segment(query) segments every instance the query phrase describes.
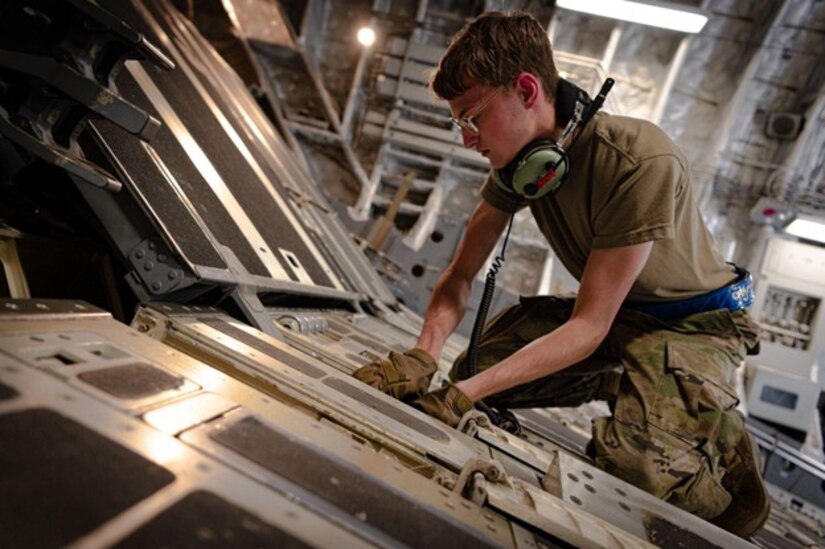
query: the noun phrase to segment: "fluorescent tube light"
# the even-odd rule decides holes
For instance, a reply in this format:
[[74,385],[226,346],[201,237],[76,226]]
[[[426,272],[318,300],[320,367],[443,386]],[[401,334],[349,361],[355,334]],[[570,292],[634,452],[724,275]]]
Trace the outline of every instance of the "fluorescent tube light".
[[799,215],[784,229],[786,233],[800,238],[825,244],[825,220],[821,220],[811,217]]
[[626,0],[557,0],[556,5],[561,8],[574,11],[673,30],[686,33],[697,33],[702,30],[708,18],[694,11],[687,10]]

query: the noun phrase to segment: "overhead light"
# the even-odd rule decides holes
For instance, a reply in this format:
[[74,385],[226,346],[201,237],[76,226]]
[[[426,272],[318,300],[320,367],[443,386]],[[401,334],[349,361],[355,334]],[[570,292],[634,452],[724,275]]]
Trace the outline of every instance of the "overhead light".
[[819,242],[825,244],[825,220],[811,216],[801,214],[797,214],[796,218],[787,225],[784,229],[786,233],[806,240]]
[[357,34],[357,38],[360,44],[366,47],[371,46],[375,41],[376,37],[375,33],[373,29],[369,27],[363,27],[358,30]]
[[695,11],[690,11],[660,3],[654,4],[624,0],[557,0],[556,5],[561,8],[574,11],[673,30],[686,33],[699,33],[707,22],[707,17]]

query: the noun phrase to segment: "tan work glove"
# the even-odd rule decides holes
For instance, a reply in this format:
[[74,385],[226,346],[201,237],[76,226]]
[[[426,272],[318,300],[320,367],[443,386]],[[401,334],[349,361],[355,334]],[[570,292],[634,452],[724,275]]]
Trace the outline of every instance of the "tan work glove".
[[443,388],[429,392],[411,403],[412,406],[443,422],[452,427],[456,427],[459,423],[463,415],[474,407],[473,401],[459,389],[454,384],[450,384]]
[[437,363],[427,352],[419,348],[415,348],[402,353],[391,351],[387,358],[383,358],[363,366],[353,373],[353,377],[397,399],[406,401],[421,396],[427,391],[432,375],[437,371]]

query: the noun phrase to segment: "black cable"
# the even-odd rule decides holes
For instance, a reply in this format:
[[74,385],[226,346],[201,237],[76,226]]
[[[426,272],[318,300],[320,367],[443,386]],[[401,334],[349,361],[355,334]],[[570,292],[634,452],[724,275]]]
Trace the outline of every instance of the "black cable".
[[[475,376],[477,372],[478,355],[480,339],[493,297],[494,293],[497,275],[505,260],[504,256],[514,220],[515,212],[510,218],[504,241],[499,255],[495,257],[486,277],[484,289],[472,331],[467,356],[467,378]],[[513,434],[521,433],[521,427],[513,414],[505,410],[495,410],[479,399],[476,403],[477,408],[487,415],[494,424]]]
[[494,258],[493,262],[486,276],[485,285],[472,331],[468,352],[468,377],[473,377],[477,372],[478,349],[481,335],[486,318],[489,312],[495,288],[497,274],[501,268],[505,259],[504,255],[511,231],[515,214],[513,213],[510,218],[507,230],[500,254]]
[[596,96],[591,103],[581,122],[582,129],[596,113],[596,112],[600,110],[607,96],[615,82],[613,78],[607,78]]
[[[515,216],[515,211],[511,216],[500,254],[495,258],[486,278],[481,301],[471,335],[467,356],[467,368],[468,378],[475,376],[477,372],[478,355],[480,338],[492,300],[495,288],[495,279],[504,261],[504,256]],[[520,434],[522,428],[514,415],[506,409],[495,410],[479,399],[475,406],[488,415],[494,424],[514,434]],[[578,124],[580,128],[584,127],[602,106],[614,83],[614,79],[607,78],[595,98],[591,101]],[[573,147],[578,140],[580,132],[573,139],[568,151]],[[553,168],[553,170],[561,163],[561,158]]]

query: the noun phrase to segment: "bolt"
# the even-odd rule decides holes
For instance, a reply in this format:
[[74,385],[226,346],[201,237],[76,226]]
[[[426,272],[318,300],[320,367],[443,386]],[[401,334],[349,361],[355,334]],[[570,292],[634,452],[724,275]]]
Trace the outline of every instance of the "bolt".
[[140,249],[136,251],[135,256],[138,259],[142,259],[145,255],[145,251],[142,249]]
[[143,266],[144,270],[147,271],[151,271],[154,267],[155,266],[153,262],[151,261],[147,261]]
[[162,286],[160,282],[157,281],[153,283],[152,284],[151,286],[154,291],[158,291],[160,290]]
[[177,273],[174,271],[170,271],[167,275],[168,279],[171,280],[175,280],[177,277]]

